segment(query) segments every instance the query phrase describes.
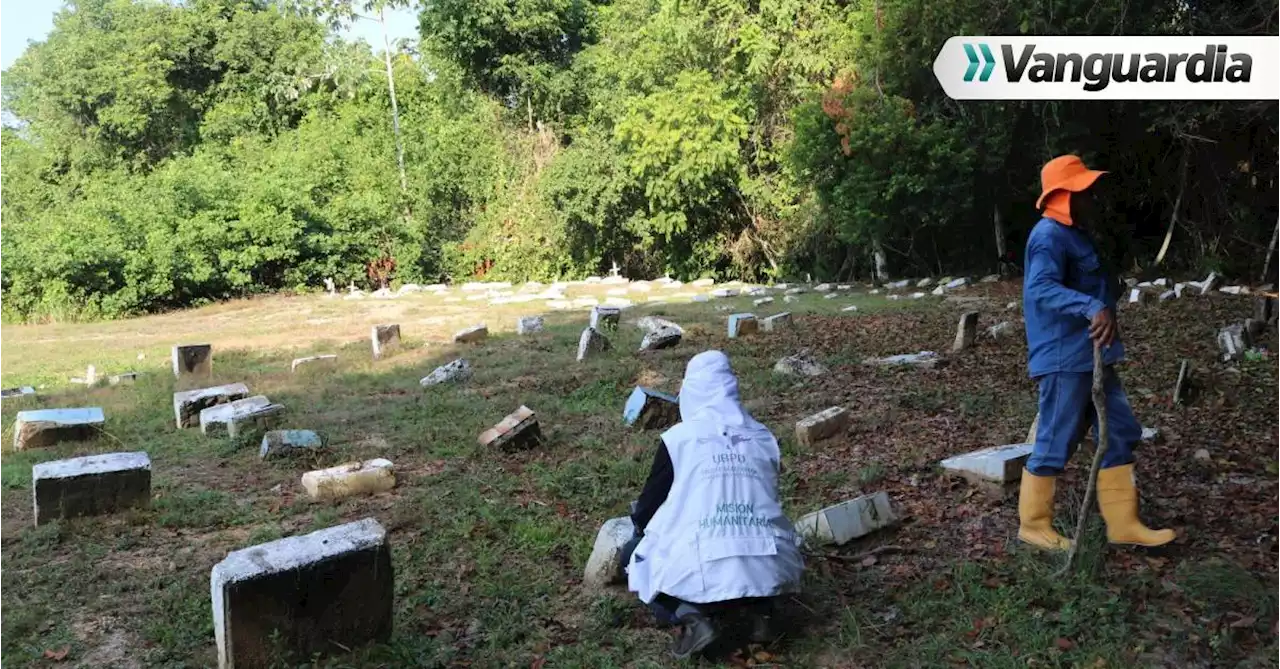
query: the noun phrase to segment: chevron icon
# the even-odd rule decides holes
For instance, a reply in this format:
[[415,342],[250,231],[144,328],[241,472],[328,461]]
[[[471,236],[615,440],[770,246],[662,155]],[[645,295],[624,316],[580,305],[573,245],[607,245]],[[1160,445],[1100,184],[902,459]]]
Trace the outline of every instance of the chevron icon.
[[978,78],[980,82],[987,82],[997,62],[987,44],[979,42],[978,47],[982,55],[981,61],[972,44],[964,43],[963,47],[969,62],[963,78],[964,82],[971,82],[978,70],[980,63],[983,64],[982,71]]

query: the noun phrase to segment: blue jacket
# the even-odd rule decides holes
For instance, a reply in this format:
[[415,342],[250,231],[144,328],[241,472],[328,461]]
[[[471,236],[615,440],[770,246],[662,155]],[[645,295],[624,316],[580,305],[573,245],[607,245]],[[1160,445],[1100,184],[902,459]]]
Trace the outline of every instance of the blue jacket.
[[[1105,307],[1115,310],[1114,288],[1102,267],[1093,244],[1087,234],[1047,217],[1040,220],[1029,235],[1026,249],[1023,300],[1029,356],[1029,371],[1032,378],[1060,372],[1091,372],[1093,368],[1093,352],[1088,330],[1092,318]],[[1104,364],[1113,364],[1124,358],[1124,348],[1118,337],[1104,352]]]

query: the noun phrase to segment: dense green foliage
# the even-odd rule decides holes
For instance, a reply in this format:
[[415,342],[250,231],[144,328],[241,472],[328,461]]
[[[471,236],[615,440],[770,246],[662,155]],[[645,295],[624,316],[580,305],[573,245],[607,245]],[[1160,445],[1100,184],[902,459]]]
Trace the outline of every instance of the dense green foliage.
[[930,67],[941,44],[953,34],[1275,34],[1274,3],[1184,3],[1174,0],[1035,2],[884,0],[425,0],[419,7],[421,41],[394,46],[392,65],[406,171],[400,184],[385,62],[367,46],[333,38],[323,15],[333,1],[276,5],[253,0],[74,0],[59,14],[48,40],[34,45],[4,74],[3,193],[3,307],[6,318],[119,316],[258,292],[318,285],[324,277],[375,287],[386,267],[395,282],[492,277],[515,280],[586,276],[618,263],[630,275],[871,277],[873,249],[881,250],[890,274],[994,271],[997,215],[1014,254],[1033,221],[1040,164],[1070,151],[1112,171],[1108,243],[1127,264],[1150,265],[1176,212],[1169,264],[1257,273],[1277,217],[1276,103],[958,103],[943,96]]

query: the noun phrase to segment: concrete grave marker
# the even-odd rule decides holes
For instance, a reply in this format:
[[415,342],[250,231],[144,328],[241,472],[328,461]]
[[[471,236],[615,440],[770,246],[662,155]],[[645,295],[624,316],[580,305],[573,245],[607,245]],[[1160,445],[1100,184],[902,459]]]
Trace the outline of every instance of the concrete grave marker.
[[644,430],[657,429],[665,429],[674,425],[680,421],[678,397],[656,390],[637,386],[630,395],[624,407],[623,416],[626,425]]
[[621,311],[619,308],[606,306],[598,306],[592,309],[589,319],[589,327],[602,331],[607,330],[613,330],[617,328],[620,322]]
[[287,456],[302,453],[312,453],[324,446],[321,437],[312,430],[276,430],[268,431],[264,436],[260,446],[259,455],[260,459],[268,459],[280,456]]
[[527,335],[542,332],[544,329],[544,319],[540,316],[527,316],[521,317],[517,320],[517,335]]
[[1128,302],[1131,304],[1142,304],[1145,294],[1139,287],[1131,289]]
[[893,355],[881,358],[868,358],[864,360],[864,364],[878,366],[914,366],[922,368],[931,369],[943,364],[943,360],[937,353],[930,351],[923,351],[918,353]]
[[213,435],[223,431],[230,431],[230,423],[238,418],[250,416],[256,412],[267,410],[274,406],[266,396],[258,395],[211,406],[200,411],[199,416],[199,424],[202,434]]
[[799,301],[799,297],[792,295],[785,295],[783,298],[784,303],[790,304],[795,303]]
[[34,398],[37,395],[35,389],[31,386],[21,386],[0,390],[0,400],[8,401]]
[[598,589],[625,581],[624,563],[622,565],[622,552],[625,545],[635,535],[635,528],[629,515],[607,520],[599,530],[592,552],[586,564],[583,579],[584,587]]
[[806,292],[806,288],[799,286],[789,288],[784,291],[784,295],[789,296],[793,296],[802,294]]
[[923,278],[916,283],[916,288],[926,288],[930,287],[933,283],[933,278]]
[[961,316],[958,324],[957,331],[953,344],[952,351],[962,351],[972,346],[976,338],[979,312],[966,312]]
[[1158,297],[1159,301],[1165,301],[1176,298],[1177,292],[1174,290],[1168,290],[1161,293]]
[[1254,313],[1253,317],[1254,321],[1265,324],[1274,324],[1277,319],[1277,298],[1264,295],[1259,295],[1254,298]]
[[219,669],[245,669],[275,666],[283,650],[301,657],[330,654],[389,639],[393,627],[394,571],[385,529],[373,519],[367,519],[234,551],[211,569],[211,596]]
[[815,292],[829,292],[833,290],[832,284],[827,283],[823,283],[814,287]]
[[963,277],[948,281],[944,286],[948,289],[955,289],[959,288],[964,287],[968,284],[968,279]]
[[681,332],[683,335],[683,329],[677,324],[671,321],[655,316],[645,316],[638,319],[635,323],[637,327],[646,332],[653,332],[662,329],[671,328]]
[[249,389],[245,383],[234,383],[207,388],[177,392],[173,393],[173,405],[177,429],[198,426],[200,413],[205,409],[217,405],[243,399],[249,396]]
[[719,298],[729,298],[738,296],[739,292],[738,290],[730,288],[722,288],[711,291],[711,296]]
[[728,338],[736,338],[758,332],[758,325],[755,315],[748,313],[730,315],[728,321]]
[[460,358],[443,365],[439,366],[430,374],[420,380],[420,385],[426,387],[446,383],[465,381],[472,377],[472,369],[470,363],[466,359]]
[[1201,289],[1201,295],[1206,295],[1215,290],[1220,282],[1220,277],[1214,272],[1212,272],[1202,281],[1198,283]]
[[1217,342],[1222,353],[1222,360],[1227,361],[1237,360],[1243,357],[1244,353],[1250,348],[1251,344],[1248,332],[1243,324],[1235,324],[1219,330]]
[[212,348],[211,344],[174,345],[171,351],[172,367],[175,378],[189,377],[210,377],[212,373]]
[[506,417],[493,427],[481,433],[478,440],[482,447],[494,447],[509,451],[529,448],[541,442],[542,436],[535,412],[523,405],[514,412]]
[[375,360],[380,359],[399,348],[401,341],[401,332],[398,324],[373,325],[371,332],[372,355]]
[[854,312],[858,311],[858,307],[855,305],[850,305],[842,308],[841,311],[844,312]]
[[771,297],[764,297],[753,300],[753,305],[760,306],[772,303],[775,299]]
[[1015,325],[1008,321],[1003,321],[988,328],[986,332],[989,337],[998,341],[1013,336],[1016,331]]
[[804,516],[796,524],[796,531],[808,540],[821,544],[832,544],[841,545],[880,529],[888,527],[898,521],[886,492],[881,491],[838,504]]
[[696,287],[706,287],[710,286],[714,284],[714,279],[708,278],[702,278],[690,282],[690,285]]
[[580,337],[576,361],[581,362],[590,357],[611,349],[611,342],[599,331],[592,327],[588,327],[583,330]]
[[134,385],[139,375],[137,372],[127,372],[108,376],[108,384],[111,386],[126,385]]
[[456,333],[453,337],[454,343],[479,343],[484,341],[488,338],[489,332],[486,325],[482,323],[462,330]]
[[910,285],[911,281],[907,279],[891,282],[886,284],[886,288],[893,290],[896,289],[900,289],[908,287]]
[[815,377],[826,374],[829,370],[815,359],[805,350],[797,354],[784,357],[777,362],[773,368],[775,372],[787,375]]
[[394,467],[391,461],[380,458],[370,460],[350,462],[324,469],[309,471],[301,476],[301,484],[311,499],[318,501],[330,501],[343,499],[348,497],[368,495],[391,490],[396,484]]
[[835,435],[845,430],[850,422],[851,414],[845,407],[835,406],[796,422],[796,440],[802,445],[809,446],[819,441]]
[[710,297],[706,295],[700,294],[696,294],[698,295],[694,295],[689,299],[693,302],[704,303],[710,301]]
[[980,281],[980,283],[995,283],[999,281],[999,274],[991,274],[983,277]]
[[634,304],[631,300],[619,297],[607,297],[603,304],[607,307],[612,307],[620,309],[630,307]]
[[336,365],[338,355],[334,354],[321,354],[323,355],[308,356],[295,359],[291,362],[291,373],[298,373],[300,366],[305,371],[320,368],[331,368]]
[[18,412],[14,424],[14,450],[19,451],[29,448],[47,447],[65,441],[81,441],[90,439],[97,435],[105,422],[104,412],[100,407],[27,410]]
[[793,322],[791,312],[781,312],[781,313],[766,317],[761,322],[762,329],[766,332],[773,332],[792,327]]
[[108,514],[129,508],[149,506],[151,495],[151,467],[148,455],[144,452],[102,454],[42,463],[32,467],[32,477],[35,525],[38,526],[57,519]]
[[970,478],[998,483],[1006,483],[1020,480],[1022,469],[1032,451],[1034,444],[1024,443],[987,448],[942,460],[941,465],[945,470]]
[[682,331],[677,328],[663,328],[647,333],[642,339],[639,350],[643,351],[648,350],[658,350],[672,347],[678,344],[682,338]]
[[1191,379],[1191,366],[1189,360],[1184,359],[1181,362],[1178,376],[1175,384],[1175,388],[1173,396],[1173,402],[1176,406],[1182,404],[1187,398],[1190,389]]
[[1169,280],[1166,278],[1159,278],[1152,282],[1154,286],[1163,287],[1167,287],[1169,284]]

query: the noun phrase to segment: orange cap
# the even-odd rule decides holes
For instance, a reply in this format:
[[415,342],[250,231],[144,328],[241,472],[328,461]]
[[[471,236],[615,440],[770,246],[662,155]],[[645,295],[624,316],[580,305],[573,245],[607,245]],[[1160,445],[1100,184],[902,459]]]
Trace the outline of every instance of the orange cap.
[[1042,209],[1045,198],[1055,191],[1062,190],[1073,192],[1079,192],[1088,189],[1105,171],[1087,169],[1080,157],[1073,155],[1065,155],[1054,158],[1044,165],[1041,171],[1042,193],[1036,203],[1036,209]]

